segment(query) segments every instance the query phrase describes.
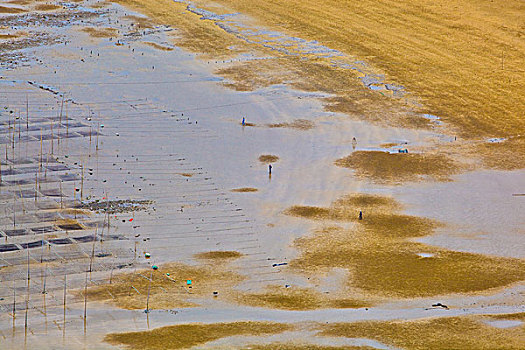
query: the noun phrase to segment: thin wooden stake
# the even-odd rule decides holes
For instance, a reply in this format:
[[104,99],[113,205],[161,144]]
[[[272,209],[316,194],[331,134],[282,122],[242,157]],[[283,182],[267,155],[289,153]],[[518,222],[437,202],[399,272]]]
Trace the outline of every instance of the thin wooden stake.
[[62,184],[62,179],[59,184],[60,188],[60,204],[62,210],[63,208],[63,199]]
[[27,213],[26,212],[25,208],[23,195],[22,192],[21,186],[22,185],[18,184],[19,191],[21,198],[20,198],[23,211],[23,214]]
[[82,203],[83,197],[83,191],[84,175],[84,164],[82,164],[81,179],[81,183],[80,196],[80,200]]
[[51,154],[55,153],[53,152],[54,148],[54,142],[53,125],[53,121],[51,121]]
[[26,130],[28,131],[29,116],[28,99],[28,95],[26,95]]
[[107,221],[107,228],[109,234],[110,225],[110,221],[109,206],[109,198],[107,192],[106,193],[106,205]]
[[90,261],[89,271],[90,275],[90,280],[91,278],[92,266],[94,258],[95,246],[97,233],[98,229],[98,224],[94,233],[93,239],[92,250]]
[[100,128],[100,124],[98,124],[98,128],[96,138],[96,151],[100,150],[99,149],[99,141],[98,143]]
[[38,179],[38,174],[36,171],[35,176],[35,195],[34,200],[35,198],[35,204],[37,201],[37,195]]
[[49,163],[49,153],[46,153],[46,165],[44,171],[44,178],[47,179],[47,170]]
[[64,95],[63,93],[62,98],[60,111],[59,118],[58,135],[58,145],[60,145],[60,129],[62,118],[63,109],[64,103]]
[[16,284],[14,279],[13,282],[13,314],[13,319],[17,318],[16,317]]
[[149,313],[149,301],[151,285],[152,280],[153,276],[153,271],[151,271],[150,280],[149,279],[148,290],[147,300],[146,309],[146,313]]
[[66,298],[67,280],[67,274],[65,274],[64,276],[64,280],[63,297],[63,307],[64,321],[64,325],[65,327],[66,309]]
[[68,136],[68,124],[69,126],[68,119],[68,103],[66,100],[66,115],[65,113],[66,121],[66,136]]
[[[47,265],[46,263],[44,270],[43,288],[42,294],[46,294],[46,285],[47,269]],[[43,247],[43,244],[42,245]]]
[[30,281],[30,272],[29,253],[29,249],[27,249],[27,291],[26,300],[25,319],[25,330],[27,333],[28,319],[28,313],[29,301]]
[[17,194],[13,193],[13,204],[14,202],[13,209],[13,228],[16,228],[16,195]]
[[40,173],[42,168],[43,154],[43,131],[41,127],[40,147],[40,156],[39,167],[39,171]]
[[88,271],[86,271],[85,283],[84,296],[84,332],[86,332],[87,320],[87,287],[88,275]]

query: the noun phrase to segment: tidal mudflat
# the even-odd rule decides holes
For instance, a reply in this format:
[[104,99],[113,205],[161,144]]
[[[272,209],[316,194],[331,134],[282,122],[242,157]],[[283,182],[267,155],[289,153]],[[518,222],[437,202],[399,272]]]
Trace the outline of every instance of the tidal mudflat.
[[523,348],[525,193],[522,63],[525,52],[520,36],[519,14],[523,4],[466,3],[424,2],[325,2],[121,0],[38,1],[12,0],[0,5],[0,278],[0,348],[79,349],[153,348],[272,349]]

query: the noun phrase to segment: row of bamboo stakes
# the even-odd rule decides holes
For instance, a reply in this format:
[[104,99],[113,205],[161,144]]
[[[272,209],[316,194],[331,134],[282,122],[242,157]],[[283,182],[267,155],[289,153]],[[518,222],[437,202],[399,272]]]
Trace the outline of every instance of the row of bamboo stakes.
[[[44,169],[44,178],[47,178],[47,166],[49,163],[49,156],[54,157],[54,135],[53,126],[54,122],[52,119],[50,128],[51,132],[51,152],[46,154],[46,166],[44,166],[43,137],[43,128],[40,129],[40,147],[38,169],[35,174],[35,182],[34,199],[36,203],[38,199],[38,191],[41,190],[41,184],[38,180],[39,175],[41,175]],[[14,113],[13,126],[11,128],[11,120],[8,121],[8,130],[9,132],[8,139],[11,140],[12,158],[14,161],[16,144],[15,138],[16,130],[16,120],[18,119],[19,123],[18,134],[18,139],[21,140],[21,120],[19,111],[18,117]],[[64,95],[62,95],[59,112],[57,111],[59,123],[58,125],[59,129],[57,133],[57,144],[60,148],[60,127],[62,124],[62,120],[65,102],[66,138],[69,136],[69,130],[68,105]],[[81,170],[80,200],[83,201],[84,183],[84,164],[80,164]],[[29,132],[29,101],[26,97],[26,131]],[[98,126],[96,137],[96,144],[95,148],[98,153],[99,147],[99,140],[100,126]],[[6,166],[9,159],[8,146],[6,142],[5,152]],[[62,181],[60,181],[60,188],[61,208],[63,208]],[[16,210],[13,210],[13,228],[16,228]],[[92,143],[92,128],[90,125],[89,138],[90,150]],[[0,186],[2,183],[2,163],[0,160]],[[20,197],[23,205],[23,197],[21,188],[19,188]],[[16,207],[16,191],[13,195],[14,204]],[[76,188],[74,188],[73,198],[76,199]]]
[[[38,180],[44,170],[44,178],[47,178],[47,166],[44,168],[43,136],[43,130],[41,127],[40,132],[40,150],[38,158],[38,168],[35,174],[35,185],[34,196],[35,204],[38,200],[38,191],[41,190],[41,184]],[[87,328],[87,297],[88,275],[91,276],[95,251],[95,245],[97,238],[98,226],[94,233],[91,253],[89,267],[86,271],[84,290],[84,311],[83,315],[84,325],[84,333]],[[22,120],[19,112],[15,114],[11,125],[11,120],[8,121],[8,140],[10,140],[13,161],[15,158],[16,136],[16,124],[18,119],[18,140],[21,141],[21,124]],[[31,277],[29,248],[27,248],[27,286],[25,302],[24,330],[25,338],[27,336],[29,317],[30,285]],[[57,145],[59,150],[61,138],[60,130],[65,104],[66,132],[66,139],[69,135],[68,105],[63,94],[62,96],[58,118]],[[63,330],[65,333],[66,317],[67,295],[67,274],[64,275],[63,298]],[[15,328],[16,312],[16,280],[13,280],[13,305],[12,309],[13,327],[13,332]],[[54,120],[50,118],[51,122],[50,128],[51,134],[51,152],[46,154],[46,165],[49,164],[49,155],[54,156],[54,132],[53,128]],[[45,302],[47,275],[47,263],[45,264],[42,290],[44,297],[44,311],[45,309]],[[16,228],[16,192],[13,192],[13,227]],[[82,162],[81,171],[80,201],[82,201],[83,197],[84,171],[84,165]],[[29,99],[26,97],[26,132],[29,133]],[[17,185],[22,203],[23,212],[25,213],[22,190],[20,184]],[[63,208],[63,202],[62,181],[60,181],[60,207]],[[9,159],[8,144],[6,143],[5,153],[6,165]],[[98,138],[100,130],[98,128],[96,138],[96,151],[99,151],[99,145]],[[90,150],[92,141],[92,127],[90,127],[89,136]],[[0,160],[0,186],[2,183],[2,164]],[[44,240],[42,240],[42,253],[40,262],[43,263]],[[76,199],[76,187],[74,185],[73,198]],[[109,213],[107,213],[107,225],[109,231]],[[109,199],[106,193],[107,203],[107,209],[109,209]],[[26,141],[29,142],[29,136]]]

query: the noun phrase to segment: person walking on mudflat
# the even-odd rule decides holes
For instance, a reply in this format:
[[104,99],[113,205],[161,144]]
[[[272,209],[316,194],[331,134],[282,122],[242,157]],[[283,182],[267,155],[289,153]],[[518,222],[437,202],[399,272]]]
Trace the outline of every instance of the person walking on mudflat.
[[269,172],[269,175],[271,175],[272,171],[272,166],[270,163],[268,168]]

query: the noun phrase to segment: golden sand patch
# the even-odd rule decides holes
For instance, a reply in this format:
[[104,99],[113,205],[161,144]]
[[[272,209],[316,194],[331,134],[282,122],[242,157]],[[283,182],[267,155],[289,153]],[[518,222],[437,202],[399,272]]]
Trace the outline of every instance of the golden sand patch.
[[17,32],[15,33],[0,33],[0,40],[5,40],[19,38],[19,37],[27,35],[27,33],[23,32]]
[[80,55],[75,53],[62,51],[60,50],[49,50],[50,54],[54,57],[67,59],[72,60],[79,60],[83,57]]
[[370,178],[374,181],[400,183],[408,181],[414,181],[429,177],[441,181],[445,181],[449,180],[449,176],[458,172],[460,167],[457,163],[442,154],[391,153],[379,151],[355,151],[348,156],[334,161],[337,166],[348,168],[355,170],[356,176]]
[[310,288],[291,287],[287,288],[282,286],[268,286],[264,292],[256,293],[246,293],[237,295],[237,301],[243,304],[260,307],[272,308],[290,310],[309,310],[321,308],[357,308],[367,306],[371,304],[358,299],[354,299],[343,296],[341,292],[334,295],[322,293]]
[[165,51],[172,51],[174,50],[173,47],[166,46],[153,42],[144,42],[144,44],[148,45],[158,50]]
[[373,214],[374,215],[381,213],[389,212],[400,208],[400,206],[393,198],[383,196],[368,194],[352,194],[343,197],[333,202],[331,206],[327,208],[311,206],[294,205],[283,212],[288,215],[318,220],[330,220],[353,221],[358,220],[360,211],[365,211],[365,215]]
[[324,92],[335,96],[324,98],[326,111],[346,113],[357,119],[364,119],[373,123],[412,127],[429,127],[428,120],[413,114],[413,107],[407,106],[399,100],[390,98],[387,92],[380,94],[368,89],[365,89],[353,70],[345,70],[333,67],[329,61],[325,61],[315,58],[311,60],[298,60],[294,57],[277,54],[273,51],[266,52],[262,47],[256,46],[256,49],[265,54],[275,56],[271,59],[251,61],[233,65],[227,68],[217,70],[215,73],[229,79],[224,84],[228,87],[240,91],[248,91],[279,84],[287,84],[297,89],[310,92]]
[[[176,263],[171,263],[159,267],[156,271],[152,269],[120,274],[114,277],[111,284],[89,287],[88,292],[88,299],[112,301],[119,307],[127,309],[146,309],[148,287],[150,290],[149,309],[162,309],[178,307],[192,307],[197,305],[186,300],[191,298],[211,296],[214,291],[219,291],[221,295],[230,289],[244,278],[233,272],[227,271],[222,265],[192,266]],[[150,276],[154,277],[150,283]]]
[[133,26],[137,29],[144,29],[151,28],[155,25],[154,24],[149,18],[131,15],[126,15],[128,16],[123,17],[133,22]]
[[[482,255],[456,252],[434,248],[421,244],[380,239],[380,236],[366,237],[366,232],[337,229],[317,231],[315,236],[297,241],[297,245],[302,252],[299,258],[291,262],[290,266],[298,271],[329,270],[336,267],[348,269],[353,274],[347,284],[377,296],[392,297],[403,297],[428,296],[452,293],[460,293],[480,291],[507,285],[525,278],[523,270],[525,264],[521,260],[487,257]],[[420,253],[430,254],[428,258],[421,257]]]
[[247,187],[244,187],[240,188],[232,189],[231,192],[247,193],[250,192],[257,192],[258,190],[257,188]]
[[27,10],[13,7],[10,7],[0,6],[0,13],[8,14],[12,14],[21,13],[27,12]]
[[296,119],[295,121],[289,122],[276,123],[272,124],[268,124],[266,125],[270,128],[288,128],[302,130],[309,130],[315,127],[315,124],[311,121],[304,119]]
[[60,6],[52,4],[39,4],[34,7],[34,9],[37,11],[50,11],[55,10],[61,8]]
[[486,167],[501,170],[513,170],[522,169],[525,165],[525,137],[522,136],[509,139],[502,142],[483,142],[469,149],[472,156],[483,154],[483,165]]
[[81,31],[88,33],[91,37],[98,38],[108,38],[116,36],[118,33],[117,29],[111,28],[100,28],[90,27],[86,27],[81,29],[83,30]]
[[[518,259],[491,257],[478,254],[456,252],[409,241],[410,238],[430,235],[441,224],[432,220],[398,213],[399,205],[392,198],[364,195],[352,195],[336,201],[328,208],[295,206],[285,211],[285,214],[319,220],[352,221],[356,224],[350,229],[334,226],[326,226],[315,231],[313,235],[297,239],[295,244],[301,252],[299,257],[290,262],[291,269],[301,273],[307,273],[318,270],[329,271],[334,268],[343,268],[351,273],[347,283],[350,288],[356,288],[372,296],[383,297],[403,297],[428,296],[452,293],[476,292],[504,286],[525,279],[525,262]],[[358,219],[359,210],[363,210],[363,220]]]
[[[355,70],[332,67],[331,59],[302,53],[297,56],[286,56],[264,46],[264,35],[258,43],[248,43],[223,30],[213,23],[185,10],[185,4],[164,0],[115,0],[148,16],[157,23],[174,26],[178,28],[176,44],[213,60],[231,58],[243,52],[250,51],[273,59],[238,63],[217,72],[229,80],[225,84],[237,90],[251,90],[276,84],[288,84],[299,89],[329,93],[334,97],[324,98],[327,110],[346,114],[372,122],[407,127],[428,128],[430,123],[419,114],[428,113],[437,115],[447,124],[457,128],[463,138],[472,140],[482,135],[487,137],[516,135],[525,133],[522,98],[524,70],[519,69],[525,50],[525,44],[518,44],[521,29],[516,24],[522,11],[520,0],[512,0],[509,4],[495,3],[488,0],[473,3],[466,0],[436,1],[425,0],[414,7],[413,0],[377,2],[370,0],[362,2],[343,2],[335,0],[323,0],[322,5],[312,0],[285,2],[273,0],[255,1],[209,0],[195,0],[197,6],[225,13],[240,12],[254,17],[260,25],[301,38],[313,40],[370,63],[366,73],[385,74],[385,81],[401,84],[416,95],[407,94],[407,98],[392,98],[392,91],[386,90],[379,92],[364,88],[359,78],[366,74]],[[487,166],[496,163],[497,168],[522,167],[525,162],[519,162],[512,158],[512,144],[502,144],[500,153],[505,157],[494,157],[492,152],[483,148],[476,156],[488,157]],[[462,8],[462,15],[458,17],[456,8]],[[323,11],[311,11],[321,5]]]
[[278,161],[279,159],[279,157],[275,155],[262,155],[260,156],[259,156],[258,160],[263,163],[273,163]]
[[60,212],[60,213],[70,215],[78,215],[91,216],[92,214],[92,212],[88,210],[72,208],[67,208],[65,209],[61,209],[57,211]]
[[399,143],[386,143],[382,144],[378,147],[383,148],[391,148],[399,145],[397,144]]
[[175,174],[180,175],[184,177],[192,177],[195,175],[192,173],[177,173]]
[[6,3],[12,4],[23,5],[28,5],[34,2],[34,0],[11,0]]
[[229,261],[234,259],[238,259],[244,255],[236,251],[208,251],[210,252],[205,252],[199,253],[195,255],[195,258],[203,260],[208,260],[219,261],[224,260]]
[[274,60],[263,60],[255,64],[252,62],[248,62],[240,64],[237,63],[226,68],[222,68],[215,71],[215,74],[219,75],[227,79],[222,85],[237,91],[250,91],[283,83],[283,75],[287,75],[288,71],[275,64]]
[[[519,19],[523,11],[523,3],[519,0],[502,3],[485,0],[473,3],[467,0],[427,0],[415,2],[411,0],[398,0],[349,2],[334,0],[313,1],[293,0],[285,2],[274,0],[253,1],[247,0],[214,0],[236,12],[240,12],[254,17],[260,25],[308,40],[316,40],[332,48],[363,59],[388,74],[387,78],[403,85],[420,97],[427,107],[446,121],[460,127],[466,136],[524,133],[523,105],[524,85],[519,83],[524,80],[524,72],[521,68],[525,51],[525,43],[519,39],[523,34]],[[204,6],[211,1],[197,0],[197,4]],[[328,80],[321,83],[328,85],[333,83]],[[458,7],[463,10],[460,16],[457,12]],[[321,6],[322,11],[311,11]]]
[[299,344],[291,343],[273,343],[269,344],[253,344],[246,347],[247,349],[256,350],[312,350],[376,350],[377,348],[370,347],[366,346],[331,346],[325,345],[307,344],[297,343]]
[[525,322],[525,312],[522,312],[518,313],[506,314],[486,315],[486,318],[490,319],[507,320],[519,320]]
[[[328,336],[338,336],[352,338],[368,338],[376,340],[388,345],[406,349],[522,349],[525,345],[524,331],[525,326],[509,328],[501,328],[491,327],[482,321],[489,316],[464,316],[462,317],[447,317],[410,321],[372,321],[349,323],[343,323],[321,326],[322,331],[319,335]],[[523,314],[520,319],[524,321]]]
[[178,28],[177,35],[175,41],[176,45],[192,52],[202,54],[205,58],[220,59],[237,55],[239,51],[232,52],[229,47],[234,45],[240,50],[244,45],[236,37],[231,34],[225,32],[211,21],[205,21],[201,20],[199,15],[187,12],[186,9],[187,4],[175,2],[170,0],[114,0],[113,2],[127,6],[147,16],[156,23],[164,25],[168,25]]
[[100,1],[91,5],[90,6],[91,8],[98,9],[107,7],[110,3],[109,1]]
[[178,325],[158,328],[150,331],[123,333],[117,333],[109,334],[105,337],[105,341],[115,345],[124,345],[131,349],[151,350],[164,349],[168,350],[175,349],[187,349],[196,346],[202,345],[208,342],[226,337],[246,335],[247,336],[257,336],[277,334],[293,329],[291,325],[281,323],[261,322],[234,322],[230,323],[198,324],[198,323]]

